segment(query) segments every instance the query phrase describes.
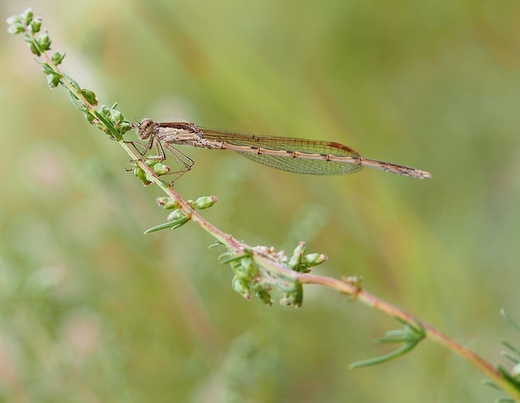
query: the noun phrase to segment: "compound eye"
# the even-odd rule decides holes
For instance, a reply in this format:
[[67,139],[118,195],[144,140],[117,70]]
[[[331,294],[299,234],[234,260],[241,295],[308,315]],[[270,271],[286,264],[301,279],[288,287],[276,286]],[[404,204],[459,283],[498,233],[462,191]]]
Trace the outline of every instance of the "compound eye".
[[149,118],[145,118],[139,123],[139,127],[144,130],[145,130],[151,126],[152,124],[153,126],[153,121]]
[[149,137],[152,133],[154,125],[154,123],[151,119],[147,118],[145,118],[139,123],[138,130],[138,134],[141,139],[145,139]]

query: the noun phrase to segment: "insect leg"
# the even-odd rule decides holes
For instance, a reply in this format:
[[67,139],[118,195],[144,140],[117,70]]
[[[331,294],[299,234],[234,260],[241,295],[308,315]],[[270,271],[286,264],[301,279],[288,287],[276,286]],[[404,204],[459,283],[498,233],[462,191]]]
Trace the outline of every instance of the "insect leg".
[[[182,175],[190,170],[194,164],[194,161],[190,158],[172,146],[168,144],[164,146],[174,158],[177,162],[180,165],[181,169],[167,173],[167,175],[175,175],[171,182],[172,186],[174,182],[182,176]],[[163,159],[167,158],[164,154],[164,150],[161,146],[161,150],[163,155]]]

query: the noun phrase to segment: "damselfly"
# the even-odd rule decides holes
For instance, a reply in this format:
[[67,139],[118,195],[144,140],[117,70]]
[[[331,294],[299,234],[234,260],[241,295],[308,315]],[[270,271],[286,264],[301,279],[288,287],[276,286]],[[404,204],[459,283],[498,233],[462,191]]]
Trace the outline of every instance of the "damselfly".
[[429,172],[408,167],[361,157],[356,151],[340,143],[314,140],[280,137],[260,136],[229,131],[201,128],[190,122],[177,121],[157,123],[146,117],[137,125],[138,137],[142,140],[148,140],[147,145],[135,142],[130,142],[142,156],[154,146],[158,155],[147,157],[161,161],[166,159],[164,149],[168,150],[180,165],[181,169],[172,173],[175,180],[191,169],[195,162],[174,147],[183,145],[218,150],[231,150],[253,161],[281,170],[302,174],[327,175],[342,175],[357,172],[365,166],[399,175],[423,179],[432,177]]

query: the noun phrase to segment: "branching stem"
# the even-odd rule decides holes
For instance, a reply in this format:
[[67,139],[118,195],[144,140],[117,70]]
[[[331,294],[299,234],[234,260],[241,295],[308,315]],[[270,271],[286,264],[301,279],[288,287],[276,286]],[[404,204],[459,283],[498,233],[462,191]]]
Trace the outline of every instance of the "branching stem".
[[[58,65],[64,57],[60,55],[49,57],[46,51],[50,49],[50,40],[46,33],[44,38],[34,35],[40,30],[41,20],[33,18],[32,11],[27,10],[24,14],[8,19],[10,33],[24,33],[24,39],[29,43],[32,53],[45,60],[41,63],[44,73],[51,76],[50,86],[63,85],[80,105],[88,120],[116,140],[145,175],[144,183],[153,183],[162,189],[182,213],[186,221],[190,220],[202,228],[228,249],[231,260],[246,257],[253,260],[256,265],[274,278],[278,276],[291,281],[301,287],[302,284],[313,284],[328,287],[383,313],[399,320],[419,335],[417,341],[425,337],[462,357],[479,370],[515,401],[520,402],[520,390],[488,362],[476,354],[445,335],[427,323],[418,319],[411,314],[369,293],[362,288],[359,280],[353,277],[338,279],[308,273],[292,269],[286,264],[261,248],[250,247],[218,229],[204,218],[187,202],[183,200],[170,184],[162,180],[156,172],[130,144],[122,140],[124,132],[136,126],[124,120],[121,114],[112,107],[96,109],[95,95],[91,91],[81,89],[74,81],[60,71]],[[407,352],[406,345],[400,351]],[[410,350],[415,345],[409,344]],[[407,334],[401,333],[405,339]]]

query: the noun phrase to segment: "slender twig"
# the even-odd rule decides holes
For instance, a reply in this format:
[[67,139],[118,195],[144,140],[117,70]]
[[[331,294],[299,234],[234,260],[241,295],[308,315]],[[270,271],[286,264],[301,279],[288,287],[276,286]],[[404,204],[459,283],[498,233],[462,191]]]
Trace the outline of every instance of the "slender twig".
[[225,262],[231,263],[238,281],[236,290],[247,296],[252,289],[266,304],[272,304],[269,292],[273,284],[283,290],[286,305],[301,306],[303,292],[301,286],[313,284],[331,288],[385,314],[395,318],[406,325],[404,330],[390,332],[380,342],[403,342],[403,347],[388,355],[353,364],[353,367],[383,362],[409,351],[425,337],[462,357],[488,377],[494,384],[516,401],[520,403],[520,389],[511,381],[512,377],[497,370],[490,363],[425,322],[407,312],[384,301],[364,290],[359,279],[350,276],[341,280],[309,273],[310,267],[326,261],[325,255],[303,255],[304,243],[299,244],[290,260],[281,253],[276,253],[271,249],[263,247],[252,247],[219,230],[195,210],[208,207],[216,201],[215,197],[205,198],[203,203],[192,202],[183,200],[170,184],[160,178],[163,167],[159,168],[157,162],[148,160],[138,153],[136,148],[123,140],[124,133],[131,129],[137,129],[135,125],[125,120],[120,112],[113,107],[109,108],[102,106],[96,109],[97,100],[91,91],[80,88],[77,83],[61,71],[58,67],[64,56],[56,53],[49,57],[50,39],[46,33],[35,36],[40,31],[41,19],[33,17],[31,9],[22,14],[8,19],[9,31],[14,34],[23,33],[32,53],[44,60],[41,65],[51,88],[61,85],[68,90],[76,107],[82,111],[89,122],[95,125],[119,143],[128,154],[135,167],[134,172],[145,185],[153,183],[162,189],[168,197],[166,204],[176,209],[176,220],[171,224],[166,224],[153,228],[149,232],[168,227],[176,228],[191,220],[209,233],[222,245],[226,247]]

